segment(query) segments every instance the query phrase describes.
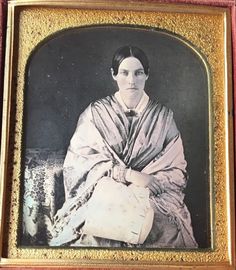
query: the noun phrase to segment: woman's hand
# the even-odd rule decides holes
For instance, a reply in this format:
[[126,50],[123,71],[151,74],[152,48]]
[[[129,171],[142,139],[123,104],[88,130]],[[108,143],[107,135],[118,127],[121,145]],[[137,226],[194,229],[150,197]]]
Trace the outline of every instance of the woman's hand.
[[112,169],[111,173],[111,177],[116,181],[125,184],[128,182],[141,187],[148,187],[154,196],[155,195],[161,194],[163,191],[160,186],[157,179],[154,176],[150,175],[134,170],[130,168],[127,169],[127,168],[121,165],[115,165]]
[[163,192],[161,188],[158,183],[158,181],[154,176],[143,173],[129,168],[130,169],[126,169],[125,176],[125,180],[129,182],[138,186],[144,187],[148,187],[153,194],[155,195],[159,194]]
[[159,185],[157,181],[159,180],[155,179],[152,181],[151,180],[148,186],[147,186],[152,193],[153,195],[157,195],[163,193],[163,191]]
[[125,177],[126,181],[127,181],[136,185],[139,186],[143,187],[147,187],[149,184],[153,179],[153,177],[147,174],[145,174],[135,170],[128,168],[130,169],[126,169]]

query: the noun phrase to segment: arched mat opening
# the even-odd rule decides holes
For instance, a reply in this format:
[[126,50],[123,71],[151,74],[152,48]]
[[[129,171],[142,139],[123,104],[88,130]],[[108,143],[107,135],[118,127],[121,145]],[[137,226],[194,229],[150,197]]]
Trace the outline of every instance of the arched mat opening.
[[[33,52],[28,62],[25,77],[26,81],[24,97],[23,156],[23,165],[34,167],[34,162],[40,163],[36,166],[44,166],[46,161],[50,163],[57,154],[60,167],[63,162],[63,158],[75,129],[78,118],[82,111],[87,107],[90,102],[114,93],[117,89],[116,85],[112,79],[110,71],[112,57],[117,48],[129,44],[137,46],[144,50],[150,61],[150,75],[146,84],[147,94],[172,110],[177,126],[180,131],[183,141],[189,177],[185,200],[191,214],[194,234],[200,248],[210,248],[211,244],[210,232],[209,161],[209,108],[210,104],[209,95],[209,79],[205,62],[187,42],[172,34],[156,29],[126,26],[109,25],[69,29],[55,34],[40,44]],[[21,234],[20,245],[46,245],[47,232],[41,231],[36,233],[37,239],[28,238]],[[59,197],[55,199],[53,214],[63,203],[64,194],[62,190]],[[64,189],[60,174],[58,174],[58,189]],[[40,187],[35,185],[35,197]],[[47,206],[44,211],[49,211]],[[51,218],[51,213],[46,214]],[[26,179],[25,174],[22,181]],[[39,175],[39,179],[43,177]]]

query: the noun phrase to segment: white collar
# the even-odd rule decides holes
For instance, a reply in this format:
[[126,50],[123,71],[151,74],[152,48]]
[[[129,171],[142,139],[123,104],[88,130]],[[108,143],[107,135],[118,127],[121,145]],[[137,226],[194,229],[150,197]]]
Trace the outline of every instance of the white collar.
[[[140,113],[144,110],[147,105],[149,100],[149,97],[144,91],[143,94],[139,102],[135,108],[136,109],[132,109],[133,112],[134,110],[136,113]],[[117,91],[114,95],[116,99],[117,99],[119,103],[122,107],[125,112],[127,112],[131,111],[132,110],[131,109],[127,108],[127,107],[122,99],[122,98],[119,91]]]

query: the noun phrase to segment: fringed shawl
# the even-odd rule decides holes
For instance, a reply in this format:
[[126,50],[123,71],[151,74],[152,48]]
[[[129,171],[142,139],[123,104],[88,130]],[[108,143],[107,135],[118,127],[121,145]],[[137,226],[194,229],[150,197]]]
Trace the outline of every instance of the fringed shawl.
[[155,196],[150,196],[150,202],[163,213],[173,218],[176,222],[181,230],[184,242],[187,248],[195,248],[197,245],[194,239],[191,224],[191,220],[189,212],[183,201],[184,197],[183,191],[186,186],[186,162],[184,156],[182,142],[181,138],[174,121],[172,111],[156,102],[150,101],[144,110],[140,115],[135,116],[131,122],[114,96],[109,96],[91,104],[81,115],[78,122],[76,130],[71,140],[64,164],[64,183],[66,195],[66,201],[55,217],[53,232],[53,238],[50,244],[54,246],[68,244],[78,239],[81,235],[80,229],[84,224],[86,213],[86,205],[90,198],[97,183],[114,164],[121,164],[141,172],[153,175],[164,192]]

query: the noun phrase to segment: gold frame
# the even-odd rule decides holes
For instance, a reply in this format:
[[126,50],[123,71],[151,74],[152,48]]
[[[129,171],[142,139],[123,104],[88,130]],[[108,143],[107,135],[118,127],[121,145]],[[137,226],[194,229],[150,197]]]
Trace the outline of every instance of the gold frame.
[[[193,267],[197,269],[205,269],[206,265],[211,269],[233,269],[235,262],[234,198],[233,137],[232,96],[231,57],[230,14],[227,8],[208,7],[152,3],[145,1],[134,3],[127,1],[124,8],[124,1],[71,0],[67,2],[53,0],[47,1],[29,0],[9,1],[4,90],[3,119],[1,161],[1,176],[0,197],[1,201],[0,218],[1,222],[0,233],[0,266],[52,266],[111,267],[118,267],[155,268],[164,269],[184,267]],[[182,36],[193,44],[205,55],[212,70],[212,83],[210,83],[210,75],[208,69],[209,83],[209,93],[212,97],[213,107],[209,106],[209,116],[211,124],[217,123],[217,127],[210,129],[210,140],[214,154],[210,157],[215,179],[214,184],[211,180],[211,204],[215,198],[215,208],[211,205],[211,219],[215,224],[216,234],[215,246],[209,250],[201,251],[130,251],[92,250],[77,251],[65,249],[24,249],[17,247],[16,243],[19,196],[19,180],[20,172],[22,123],[24,74],[26,62],[31,51],[38,43],[51,34],[66,27],[82,25],[100,24],[108,22],[113,24],[117,23],[116,18],[124,14],[124,23],[135,24],[139,20],[139,24],[163,28]],[[3,235],[6,228],[4,209],[6,205],[6,187],[9,182],[14,182],[12,185],[9,228],[7,228],[9,235],[7,247],[3,248]],[[64,13],[72,15],[71,19],[66,18],[55,26],[42,25],[42,19],[50,13],[59,18]],[[40,36],[35,36],[27,31],[27,20],[31,21],[34,14],[38,14],[38,19],[30,26],[34,29],[40,29]],[[15,114],[18,119],[16,124],[12,123],[10,112],[12,108],[16,110]],[[16,56],[18,51],[17,68],[13,65]],[[139,19],[128,16],[132,14],[139,14]],[[9,165],[13,166],[13,176],[10,175]],[[9,133],[14,127],[14,134],[11,138]],[[19,39],[17,35],[17,25],[19,21]],[[218,214],[216,210],[217,206],[222,206]],[[212,46],[217,41],[220,46]],[[156,16],[160,20],[157,24]],[[45,253],[49,253],[46,260]],[[17,87],[13,86],[17,81]],[[16,105],[12,100],[16,99]],[[62,257],[61,252],[65,253]]]

